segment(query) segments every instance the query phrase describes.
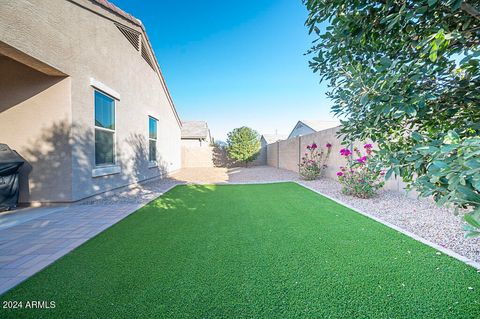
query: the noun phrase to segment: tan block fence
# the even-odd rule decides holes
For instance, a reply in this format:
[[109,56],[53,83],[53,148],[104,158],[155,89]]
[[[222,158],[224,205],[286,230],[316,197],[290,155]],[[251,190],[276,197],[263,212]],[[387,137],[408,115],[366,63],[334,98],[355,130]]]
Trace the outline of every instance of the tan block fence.
[[[333,179],[337,179],[336,174],[339,170],[339,167],[346,164],[345,160],[340,154],[340,149],[345,147],[342,142],[336,135],[341,127],[336,127],[305,135],[280,141],[267,145],[267,165],[279,168],[297,172],[299,171],[299,164],[307,146],[315,142],[319,147],[326,150],[325,145],[328,143],[332,144],[331,154],[327,162],[327,168],[325,171],[325,176]],[[406,193],[404,189],[406,185],[403,181],[392,177],[386,183],[384,189]],[[353,145],[363,150],[363,143],[357,142]],[[408,196],[416,197],[415,192],[408,192]]]

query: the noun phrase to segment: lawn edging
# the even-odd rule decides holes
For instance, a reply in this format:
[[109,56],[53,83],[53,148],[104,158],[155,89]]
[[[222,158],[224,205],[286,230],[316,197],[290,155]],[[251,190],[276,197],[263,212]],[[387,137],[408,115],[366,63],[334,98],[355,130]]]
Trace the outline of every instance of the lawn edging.
[[418,235],[377,217],[367,213],[361,210],[343,202],[335,198],[328,195],[324,194],[313,188],[309,186],[305,185],[298,181],[291,181],[320,195],[325,197],[358,213],[376,221],[403,234],[431,247],[437,250],[466,264],[475,268],[480,271],[480,263],[479,263],[457,253],[450,249],[444,247],[425,239]]

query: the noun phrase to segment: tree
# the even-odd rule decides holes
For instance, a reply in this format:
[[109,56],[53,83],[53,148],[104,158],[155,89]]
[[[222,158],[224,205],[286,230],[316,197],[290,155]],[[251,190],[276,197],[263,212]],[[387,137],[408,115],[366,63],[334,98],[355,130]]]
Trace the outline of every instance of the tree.
[[228,154],[230,158],[235,160],[244,162],[247,168],[249,162],[253,161],[258,155],[260,147],[260,143],[258,133],[254,130],[248,127],[242,126],[244,127],[236,128],[232,131],[228,133],[227,146]]
[[347,140],[364,140],[369,138],[378,143],[380,149],[376,158],[389,169],[385,177],[394,174],[409,182],[424,196],[432,196],[440,204],[448,203],[458,208],[467,209],[466,219],[470,224],[468,236],[480,235],[480,24],[479,1],[399,0],[372,1],[328,0],[303,0],[310,12],[306,24],[317,37],[308,53],[313,55],[310,65],[314,72],[319,72],[323,81],[328,81],[330,89],[329,96],[334,102],[333,113],[345,118],[340,134]]

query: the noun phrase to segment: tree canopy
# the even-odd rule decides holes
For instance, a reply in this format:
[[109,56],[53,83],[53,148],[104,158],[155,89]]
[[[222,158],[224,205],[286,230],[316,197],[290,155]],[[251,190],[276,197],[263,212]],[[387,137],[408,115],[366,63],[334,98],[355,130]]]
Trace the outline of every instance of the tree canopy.
[[259,137],[258,133],[254,130],[248,127],[242,126],[244,127],[236,128],[228,133],[227,145],[227,149],[229,157],[235,160],[244,162],[246,166],[258,156],[260,145]]
[[438,203],[450,203],[457,207],[469,209],[465,219],[471,224],[468,235],[479,235],[480,225],[480,12],[480,1],[396,0],[372,1],[324,0],[304,0],[310,15],[306,22],[310,32],[317,36],[309,52],[312,56],[310,67],[321,75],[321,81],[328,81],[330,90],[328,94],[334,103],[332,112],[343,119],[340,133],[347,141],[371,139],[379,145],[378,159],[390,168],[386,177],[394,174],[413,184],[423,196],[433,196]]

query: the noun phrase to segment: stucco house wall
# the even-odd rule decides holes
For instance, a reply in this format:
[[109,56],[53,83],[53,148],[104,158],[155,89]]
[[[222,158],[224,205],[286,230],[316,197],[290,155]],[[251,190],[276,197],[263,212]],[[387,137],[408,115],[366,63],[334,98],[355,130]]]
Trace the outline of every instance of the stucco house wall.
[[[0,138],[23,156],[40,144],[44,148],[45,168],[51,167],[52,159],[56,162],[55,169],[61,172],[49,178],[49,184],[55,184],[62,189],[60,197],[55,190],[38,187],[38,175],[48,172],[40,172],[39,165],[33,165],[29,181],[29,196],[21,200],[30,202],[73,201],[142,180],[165,175],[181,167],[180,123],[162,76],[155,63],[155,58],[149,50],[148,41],[141,27],[92,1],[82,0],[48,0],[42,1],[8,0],[0,2],[0,42],[65,74],[65,78],[47,90],[51,90],[60,85],[63,91],[59,93],[63,98],[62,103],[53,103],[49,97],[35,109],[25,110],[23,122],[16,126],[16,130],[29,132],[30,136],[9,136],[2,130]],[[99,89],[115,97],[116,123],[116,165],[114,174],[92,177],[95,168],[94,151],[94,92]],[[152,165],[148,160],[148,116],[158,119],[157,150],[158,166]],[[142,52],[134,47],[118,28],[116,24],[123,26],[140,35],[153,65],[149,65],[142,57]],[[21,103],[0,114],[0,124],[19,119]],[[56,148],[57,140],[63,138],[68,133],[68,142],[60,149]],[[41,131],[57,137],[49,140],[37,132]],[[34,98],[47,93],[43,91]],[[33,158],[25,158],[31,162]]]

